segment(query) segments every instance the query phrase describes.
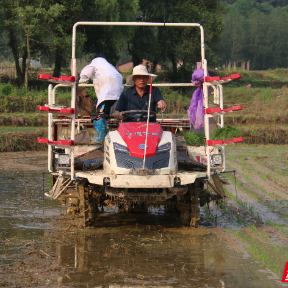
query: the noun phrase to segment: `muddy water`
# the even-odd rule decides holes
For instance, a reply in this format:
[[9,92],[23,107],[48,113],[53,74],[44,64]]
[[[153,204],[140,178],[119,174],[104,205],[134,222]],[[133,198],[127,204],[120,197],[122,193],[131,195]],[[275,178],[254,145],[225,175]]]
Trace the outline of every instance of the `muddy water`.
[[[46,153],[1,153],[0,158],[0,266],[0,287],[90,287],[231,287],[277,287],[281,285],[277,276],[257,262],[240,246],[222,230],[203,226],[196,230],[181,227],[180,222],[176,215],[152,214],[147,216],[137,215],[118,215],[114,213],[103,213],[97,229],[78,230],[73,228],[73,223],[59,215],[65,211],[59,203],[43,198],[43,172],[46,168]],[[45,192],[49,189],[49,176],[44,174]]]
[[260,272],[261,267],[246,254],[227,247],[227,243],[223,242],[213,233],[209,233],[202,235],[194,235],[190,233],[172,232],[159,230],[150,232],[132,229],[126,229],[112,233],[96,233],[74,239],[74,244],[62,246],[59,252],[59,265],[69,268],[69,277],[65,276],[60,280],[62,284],[74,287],[184,287],[275,287],[275,280],[267,280],[267,274]]
[[[43,197],[43,177],[45,187],[44,191],[48,192],[50,179],[48,175],[43,175],[42,171],[44,171],[43,162],[46,163],[46,154],[40,153],[36,154],[28,152],[26,153],[4,153],[0,154],[0,208],[0,239],[5,241],[7,239],[20,239],[24,241],[28,241],[32,239],[38,239],[43,236],[46,230],[52,228],[51,223],[51,218],[56,216],[65,211],[58,203],[50,200]],[[5,264],[12,263],[21,253],[21,249],[13,246],[10,250],[5,246],[0,245],[1,258],[0,263]]]

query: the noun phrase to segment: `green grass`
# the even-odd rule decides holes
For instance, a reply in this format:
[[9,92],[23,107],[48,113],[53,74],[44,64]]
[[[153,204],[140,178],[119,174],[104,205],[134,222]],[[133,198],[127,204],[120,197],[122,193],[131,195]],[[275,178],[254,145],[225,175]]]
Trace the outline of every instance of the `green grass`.
[[[10,113],[21,112],[23,113],[36,112],[38,105],[48,104],[48,86],[49,82],[47,82],[47,89],[39,89],[31,87],[27,89],[23,87],[19,88],[9,83],[6,84],[0,83],[0,113]],[[71,96],[71,87],[61,87],[56,90],[56,104],[70,106]],[[93,87],[85,88],[94,100],[96,100],[96,96]]]
[[0,126],[0,133],[16,133],[21,132],[19,133],[26,132],[37,132],[44,129],[47,129],[47,127],[28,127],[30,126],[19,127],[7,126],[9,127]]
[[259,93],[259,97],[258,97],[260,101],[269,102],[270,104],[273,100],[273,99],[275,96],[271,88],[269,88],[271,87],[267,88],[263,90]]

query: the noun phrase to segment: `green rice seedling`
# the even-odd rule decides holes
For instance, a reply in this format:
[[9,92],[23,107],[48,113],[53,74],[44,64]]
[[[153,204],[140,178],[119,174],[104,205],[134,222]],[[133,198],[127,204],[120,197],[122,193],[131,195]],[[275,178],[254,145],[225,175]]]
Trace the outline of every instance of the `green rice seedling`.
[[[265,251],[261,251],[258,247],[257,241],[252,241],[252,243],[251,244],[246,246],[246,248],[247,252],[253,255],[255,259],[259,261],[268,268],[271,269],[271,266],[273,271],[279,275],[279,265],[275,263],[275,262]],[[245,243],[244,240],[243,242]]]
[[288,204],[288,203],[284,203],[287,202],[283,199],[276,198],[276,202],[277,202],[284,206],[287,204]]
[[251,223],[250,228],[255,234],[259,234],[257,229],[254,224],[252,225]]
[[[263,203],[263,199],[260,197],[253,191],[245,187],[244,187],[243,183],[242,183],[238,181],[236,185],[238,189],[239,189],[246,193],[247,194],[248,194],[253,198],[258,201],[258,202]],[[230,177],[232,177],[231,175]]]
[[237,239],[241,236],[240,235],[241,231],[239,230],[235,230],[233,233]]
[[[219,206],[222,210],[228,217],[229,218],[234,221],[235,219],[235,212],[228,207],[223,203],[222,202]],[[238,215],[236,215],[236,220],[239,225],[243,225],[246,226],[246,222]]]
[[259,171],[260,178],[264,181],[268,180],[267,179],[265,174],[260,172]]
[[277,245],[275,244],[273,245],[276,250],[281,253],[285,253],[284,249],[282,245]]
[[224,188],[224,192],[225,190],[226,195],[228,195],[228,197],[232,199],[236,202],[242,207],[246,210],[249,210],[249,207],[247,203],[238,198],[237,198],[230,192],[228,190],[225,186]]
[[244,218],[243,220],[239,215],[236,215],[237,222],[241,225],[244,225],[246,228],[247,225],[245,221],[244,222]]
[[288,235],[288,230],[285,230],[283,226],[284,225],[281,225],[271,220],[267,220],[269,221],[266,221],[266,224],[271,226],[279,231],[285,235]]
[[231,126],[226,126],[228,127],[221,128],[217,128],[211,133],[210,138],[214,140],[229,140],[243,136],[243,133],[239,128]]
[[234,212],[230,209],[227,207],[225,207],[225,213],[227,213],[230,218],[233,219],[234,217]]
[[256,217],[259,221],[263,222],[263,221],[259,213],[257,211],[257,216]]
[[[226,156],[226,160],[231,161],[233,161],[235,157],[236,156],[228,155],[230,156]],[[231,166],[230,165],[230,167],[231,167]]]
[[277,274],[280,275],[281,273],[279,267],[280,269],[280,266],[274,262],[272,264],[272,270],[277,271],[276,275]]
[[213,215],[208,207],[209,206],[204,206],[203,209],[208,218],[211,222],[216,223],[216,217]]
[[188,132],[184,134],[184,138],[187,145],[196,146],[203,146],[204,144],[205,139],[204,138],[205,136],[203,134],[199,133]]

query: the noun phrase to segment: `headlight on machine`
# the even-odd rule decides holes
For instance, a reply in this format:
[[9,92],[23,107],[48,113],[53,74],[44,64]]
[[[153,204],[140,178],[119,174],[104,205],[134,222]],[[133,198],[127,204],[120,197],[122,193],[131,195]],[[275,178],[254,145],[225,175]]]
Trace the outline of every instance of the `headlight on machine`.
[[60,154],[59,153],[58,164],[63,165],[69,165],[69,162],[70,158],[69,154]]
[[158,147],[157,151],[156,149],[156,154],[159,154],[169,152],[171,149],[171,143],[169,143],[171,142],[167,143]]
[[223,155],[221,154],[213,154],[211,158],[212,164],[213,165],[218,166],[223,164]]
[[113,143],[114,151],[117,152],[126,154],[130,154],[130,153],[127,147],[126,147],[122,145],[117,143]]

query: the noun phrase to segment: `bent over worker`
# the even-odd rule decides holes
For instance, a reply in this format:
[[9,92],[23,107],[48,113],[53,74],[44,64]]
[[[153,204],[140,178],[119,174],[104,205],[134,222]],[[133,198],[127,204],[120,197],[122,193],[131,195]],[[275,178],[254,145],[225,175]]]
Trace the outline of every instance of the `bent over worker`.
[[123,78],[121,74],[117,71],[115,67],[108,62],[103,56],[96,56],[89,65],[84,67],[80,74],[80,78],[79,83],[88,83],[89,78],[93,78],[93,83],[95,91],[97,97],[97,101],[92,108],[90,118],[93,123],[96,130],[96,135],[91,139],[91,143],[92,142],[98,143],[103,141],[107,133],[107,119],[115,105],[114,104],[119,98],[123,90]]
[[[133,68],[133,73],[127,77],[127,81],[126,81],[128,85],[136,85],[122,92],[120,96],[119,100],[115,109],[115,117],[120,120],[127,122],[133,120],[126,119],[122,114],[122,112],[132,110],[144,110],[148,111],[149,95],[149,90],[148,81],[151,76],[155,79],[157,75],[148,73],[147,68],[143,65],[138,65]],[[156,112],[156,104],[162,111],[166,111],[167,105],[164,100],[159,89],[156,87],[152,87],[150,110]],[[156,122],[156,116],[149,118],[150,122]]]

